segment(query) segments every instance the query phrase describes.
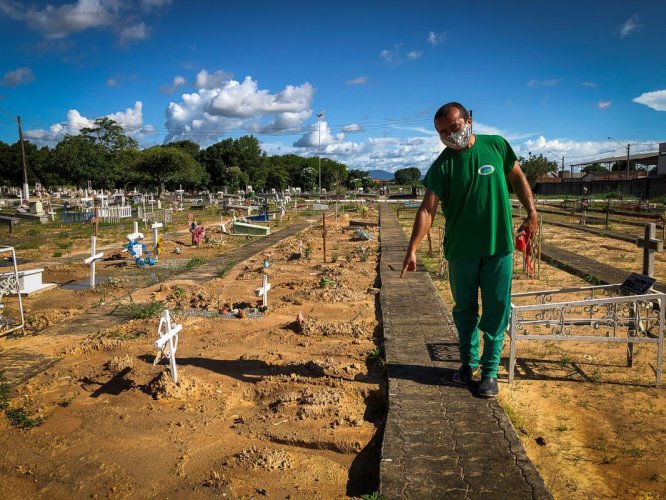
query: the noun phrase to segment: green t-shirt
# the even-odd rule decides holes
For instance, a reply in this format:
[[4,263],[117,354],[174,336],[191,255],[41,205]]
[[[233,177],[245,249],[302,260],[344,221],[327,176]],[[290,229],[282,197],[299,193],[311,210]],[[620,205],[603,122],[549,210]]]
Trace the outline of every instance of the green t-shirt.
[[477,135],[473,147],[459,152],[446,147],[429,169],[423,181],[424,186],[439,197],[443,214],[446,220],[444,247],[445,257],[449,260],[468,260],[513,251],[511,207],[508,192],[506,176],[514,166],[517,157],[511,147],[503,137],[492,135]]

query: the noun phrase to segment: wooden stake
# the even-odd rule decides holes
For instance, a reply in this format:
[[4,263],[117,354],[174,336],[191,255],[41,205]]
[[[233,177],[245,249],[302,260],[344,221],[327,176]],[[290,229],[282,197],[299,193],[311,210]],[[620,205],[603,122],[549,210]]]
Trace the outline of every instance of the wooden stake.
[[322,229],[323,243],[323,262],[326,263],[326,223],[325,212],[322,212],[323,230]]

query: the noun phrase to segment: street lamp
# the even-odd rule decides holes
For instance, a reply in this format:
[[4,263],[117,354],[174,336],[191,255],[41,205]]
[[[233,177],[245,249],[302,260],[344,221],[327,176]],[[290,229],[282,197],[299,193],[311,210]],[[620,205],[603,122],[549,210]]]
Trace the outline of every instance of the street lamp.
[[29,200],[29,187],[27,179],[27,171],[25,155],[24,144],[22,129],[21,124],[21,119],[19,115],[15,117],[0,107],[0,111],[1,111],[13,120],[16,120],[18,127],[19,138],[21,149],[22,158],[23,174],[23,197],[27,200]]
[[322,111],[316,115],[318,119],[318,155],[319,173],[318,178],[319,176],[319,191],[320,197],[322,192],[321,177],[321,117],[324,115]]
[[[628,143],[626,144],[627,154],[627,158],[626,162],[627,166],[626,167],[626,179],[627,181],[629,176],[630,158],[630,146],[632,146]],[[626,146],[617,140],[611,137],[606,137],[610,140],[612,140],[624,147]]]

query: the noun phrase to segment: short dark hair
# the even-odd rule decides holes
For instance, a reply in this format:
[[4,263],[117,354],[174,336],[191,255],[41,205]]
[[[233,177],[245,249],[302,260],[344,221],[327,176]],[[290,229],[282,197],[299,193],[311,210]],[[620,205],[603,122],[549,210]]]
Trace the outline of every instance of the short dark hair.
[[461,104],[457,102],[450,102],[445,104],[439,108],[435,114],[434,121],[444,117],[449,113],[452,108],[458,109],[462,118],[466,121],[469,119],[470,115],[466,108]]

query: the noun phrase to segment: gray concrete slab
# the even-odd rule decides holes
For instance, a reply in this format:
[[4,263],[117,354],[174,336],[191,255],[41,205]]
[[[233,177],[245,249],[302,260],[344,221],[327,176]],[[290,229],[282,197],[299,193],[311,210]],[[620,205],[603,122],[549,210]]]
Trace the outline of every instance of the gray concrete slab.
[[407,245],[406,237],[390,206],[381,206],[380,243],[381,249],[380,276],[382,284],[380,298],[388,376],[388,413],[383,439],[380,470],[380,492],[386,499],[417,498],[458,498],[463,499],[486,498],[536,499],[551,498],[537,470],[529,460],[507,416],[497,401],[478,398],[468,389],[452,385],[449,378],[460,363],[456,331],[450,313],[440,297],[428,273],[416,270],[400,280],[399,276]]

